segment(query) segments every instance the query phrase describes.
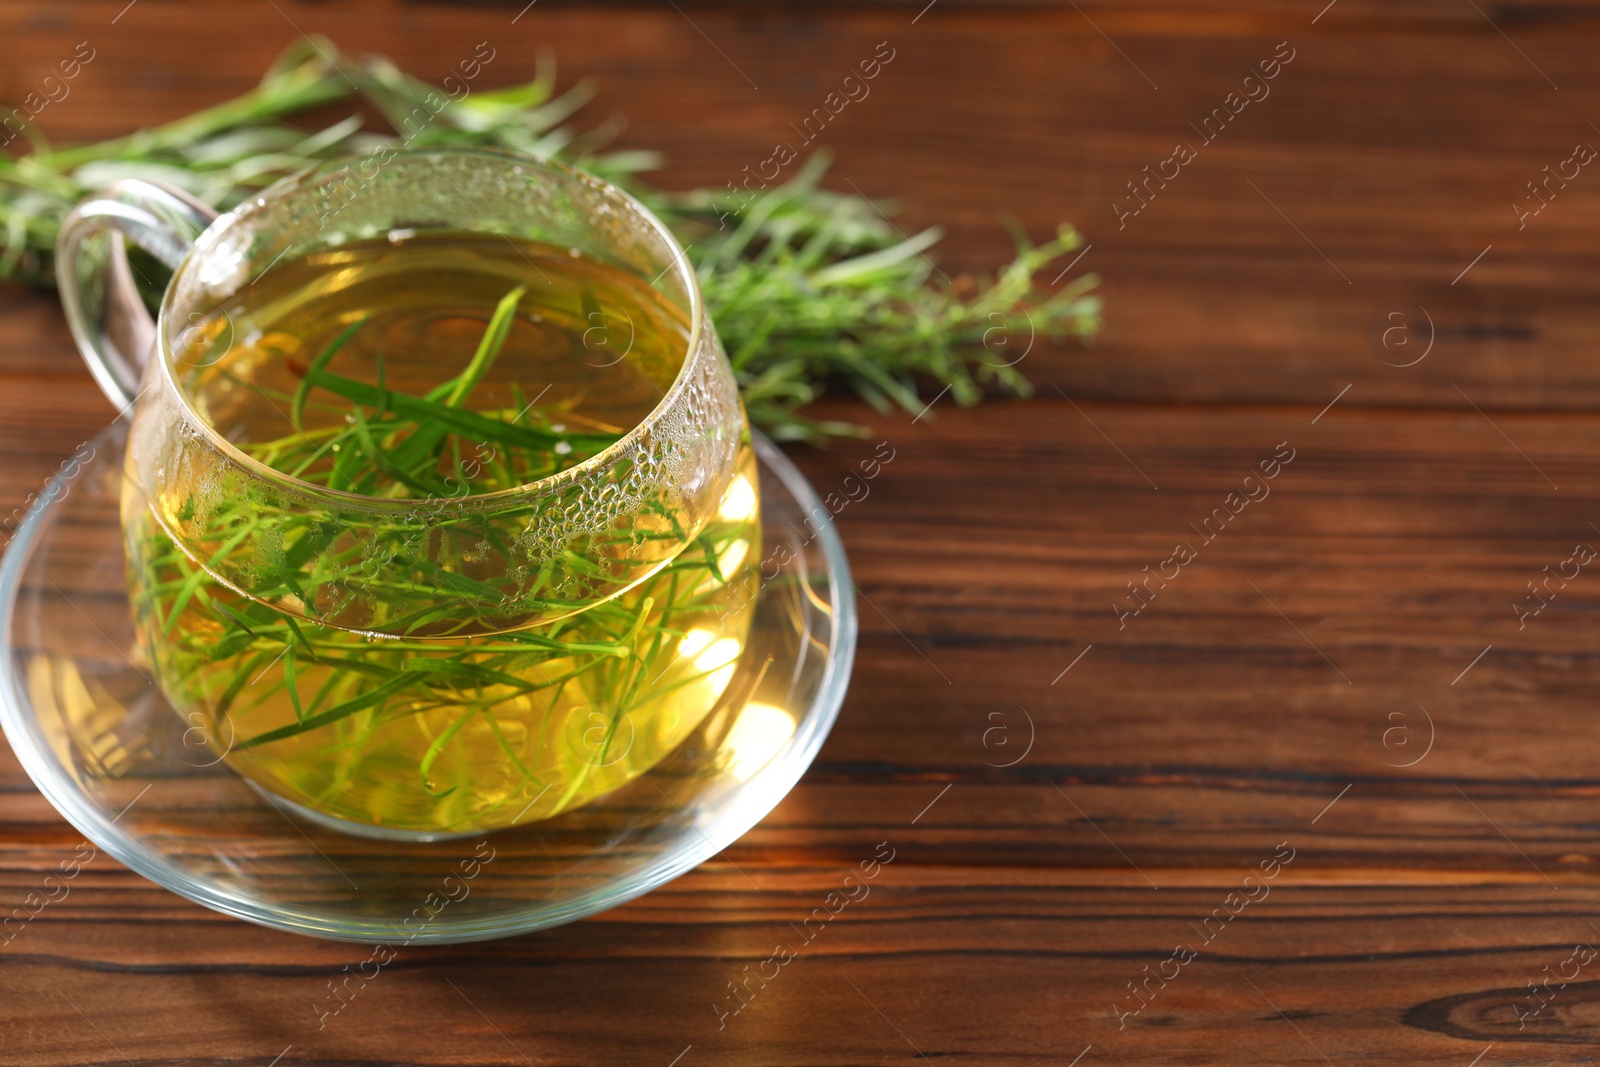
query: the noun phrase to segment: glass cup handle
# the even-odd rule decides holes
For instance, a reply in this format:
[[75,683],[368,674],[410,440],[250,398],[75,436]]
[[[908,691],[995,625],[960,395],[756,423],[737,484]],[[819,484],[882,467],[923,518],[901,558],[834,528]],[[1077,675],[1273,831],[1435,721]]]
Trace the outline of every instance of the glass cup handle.
[[107,397],[120,409],[129,408],[138,395],[140,378],[155,346],[155,322],[141,300],[124,245],[129,238],[170,269],[176,269],[194,241],[218,215],[216,211],[179,189],[146,180],[130,179],[114,183],[99,194],[80,203],[63,221],[57,241],[55,266],[60,297],[71,332],[88,367]]

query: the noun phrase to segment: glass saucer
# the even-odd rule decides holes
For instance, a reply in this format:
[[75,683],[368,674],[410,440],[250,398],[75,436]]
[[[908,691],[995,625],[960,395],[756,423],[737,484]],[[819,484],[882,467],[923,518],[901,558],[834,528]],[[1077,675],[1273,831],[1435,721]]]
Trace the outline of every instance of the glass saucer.
[[135,643],[124,579],[119,504],[126,422],[118,421],[90,442],[87,459],[70,461],[33,509],[0,563],[0,724],[23,766],[46,798],[95,845],[139,874],[200,904],[262,925],[327,938],[387,944],[459,942],[507,936],[572,921],[640,896],[714,856],[753,826],[785,796],[814,758],[837,716],[848,681],[856,642],[854,592],[843,547],[822,503],[794,465],[772,443],[758,437],[766,562],[752,632],[732,683],[698,730],[654,769],[611,794],[549,820],[473,838],[430,842],[380,840],[321,826],[229,771],[155,688]]

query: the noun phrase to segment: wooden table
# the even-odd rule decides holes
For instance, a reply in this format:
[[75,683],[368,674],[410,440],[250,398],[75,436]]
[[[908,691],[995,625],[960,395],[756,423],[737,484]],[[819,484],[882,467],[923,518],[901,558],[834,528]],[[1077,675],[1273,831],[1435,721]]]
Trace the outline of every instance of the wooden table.
[[[758,159],[883,40],[896,58],[824,135],[839,187],[904,198],[906,226],[947,225],[946,266],[981,272],[1006,256],[1005,214],[1038,235],[1075,220],[1093,245],[1078,267],[1102,273],[1107,327],[1096,346],[1029,353],[1039,399],[878,419],[842,398],[826,414],[869,421],[897,458],[839,519],[863,594],[860,656],[844,714],[813,769],[774,813],[721,859],[630,905],[564,929],[492,944],[408,952],[334,1024],[318,1032],[312,1002],[363,949],[257,929],[193,905],[103,861],[0,955],[0,1061],[14,1064],[590,1064],[1145,1063],[1571,1064],[1600,1058],[1600,774],[1599,576],[1569,560],[1600,543],[1599,174],[1570,161],[1578,144],[1600,146],[1593,6],[1462,0],[1203,4],[950,0],[862,5],[636,4],[375,4],[99,2],[70,7],[0,1],[0,95],[18,99],[82,39],[97,57],[38,123],[55,140],[113,135],[245,89],[297,31],[321,32],[430,78],[491,40],[494,85],[530,77],[541,46],[605,88],[590,115],[627,114],[626,143],[669,152],[668,185],[721,184]],[[111,414],[74,355],[51,296],[0,288],[0,508],[14,507]],[[78,840],[7,756],[0,765],[0,905],[20,901]],[[871,890],[719,1029],[728,981],[772,951],[882,841],[896,856]],[[834,485],[871,444],[794,452],[819,487]],[[1244,80],[1261,61],[1292,53],[1270,81]]]

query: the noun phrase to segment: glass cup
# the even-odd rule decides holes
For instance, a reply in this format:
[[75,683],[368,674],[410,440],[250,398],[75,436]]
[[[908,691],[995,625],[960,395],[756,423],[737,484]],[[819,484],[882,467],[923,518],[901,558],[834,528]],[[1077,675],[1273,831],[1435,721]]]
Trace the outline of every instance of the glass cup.
[[[60,233],[57,268],[66,316],[90,369],[113,402],[132,411],[122,504],[128,582],[142,654],[170,703],[226,764],[278,802],[324,823],[362,835],[428,839],[466,835],[548,817],[615,789],[660,761],[694,730],[727,686],[748,634],[760,560],[758,479],[735,379],[704,309],[695,274],[670,231],[624,191],[567,166],[488,150],[401,151],[332,163],[285,180],[221,217],[179,192],[145,181],[124,181],[75,209]],[[445,244],[499,238],[561,248],[647,284],[683,322],[684,351],[655,408],[603,449],[559,473],[499,491],[400,496],[334,490],[274,468],[230,440],[196,400],[197,374],[253,345],[251,359],[278,358],[259,336],[236,336],[230,311],[277,268],[368,242],[420,236]],[[143,308],[125,237],[172,270],[153,325]],[[405,384],[385,381],[376,381],[385,408]],[[464,438],[483,427],[468,420],[446,428]]]

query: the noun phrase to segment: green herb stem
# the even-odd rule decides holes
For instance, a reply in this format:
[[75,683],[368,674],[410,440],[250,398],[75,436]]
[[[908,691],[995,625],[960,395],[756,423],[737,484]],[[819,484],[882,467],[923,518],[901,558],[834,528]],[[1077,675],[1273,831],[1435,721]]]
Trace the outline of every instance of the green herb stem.
[[[15,160],[0,155],[0,276],[49,286],[59,225],[74,200],[117,178],[138,177],[174,183],[219,208],[231,208],[267,184],[306,167],[385,146],[486,146],[558,157],[629,189],[665,220],[696,258],[707,305],[733,361],[750,419],[778,440],[814,439],[862,432],[852,424],[812,420],[801,412],[833,383],[842,384],[879,409],[922,410],[925,396],[948,392],[959,405],[974,404],[991,391],[1031,394],[1017,357],[1033,343],[1092,337],[1101,325],[1096,275],[1084,273],[1059,289],[1040,280],[1047,268],[1083,247],[1081,237],[1067,226],[1039,246],[1018,233],[1016,258],[991,280],[945,279],[932,259],[937,228],[905,238],[891,221],[893,206],[822,188],[827,156],[814,153],[787,182],[755,191],[714,188],[664,193],[638,177],[660,163],[654,154],[607,147],[615,123],[583,135],[562,125],[593,95],[587,82],[555,95],[553,67],[542,63],[537,78],[523,85],[473,93],[447,105],[420,131],[406,124],[435,89],[377,55],[354,61],[325,39],[313,36],[290,48],[252,91],[174,122],[104,142],[54,150],[29,126],[37,151]],[[286,122],[313,107],[345,100],[374,107],[394,127],[391,133],[367,132],[355,116],[316,132]]]

